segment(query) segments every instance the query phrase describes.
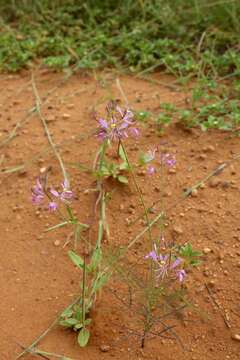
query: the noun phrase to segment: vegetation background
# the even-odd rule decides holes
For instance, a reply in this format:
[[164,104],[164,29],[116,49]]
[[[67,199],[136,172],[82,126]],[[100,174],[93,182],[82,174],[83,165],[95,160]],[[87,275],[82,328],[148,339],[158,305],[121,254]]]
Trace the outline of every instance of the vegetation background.
[[113,67],[130,72],[148,72],[154,70],[165,70],[177,76],[209,76],[213,77],[231,75],[239,75],[240,69],[239,44],[240,26],[240,2],[236,0],[89,0],[85,1],[67,0],[14,0],[10,1],[0,0],[0,70],[17,71],[24,67],[31,65],[36,59],[41,59],[43,63],[54,68],[66,68],[73,64],[77,64],[78,68],[100,68],[104,66]]

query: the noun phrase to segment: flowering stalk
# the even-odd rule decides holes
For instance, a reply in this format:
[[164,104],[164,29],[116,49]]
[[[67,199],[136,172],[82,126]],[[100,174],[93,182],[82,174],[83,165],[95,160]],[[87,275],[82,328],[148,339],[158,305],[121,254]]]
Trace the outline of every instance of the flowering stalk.
[[[139,195],[141,204],[144,210],[145,217],[148,229],[149,238],[151,246],[152,249],[153,247],[153,243],[151,230],[150,221],[149,219],[147,207],[146,207],[142,193],[142,192],[138,184],[136,179],[135,174],[130,163],[128,156],[123,143],[120,138],[119,143],[122,148],[128,165],[132,176],[135,187]],[[153,265],[151,261],[150,268],[150,279],[152,285],[153,277]]]

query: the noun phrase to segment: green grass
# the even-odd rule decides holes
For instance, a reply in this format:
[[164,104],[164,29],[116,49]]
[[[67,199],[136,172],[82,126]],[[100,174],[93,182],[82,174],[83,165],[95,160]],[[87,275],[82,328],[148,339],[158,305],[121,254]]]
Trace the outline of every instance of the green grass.
[[[239,44],[240,32],[240,0],[90,0],[86,1],[66,0],[15,0],[10,1],[0,0],[0,71],[15,72],[40,62],[54,69],[68,69],[71,65],[78,69],[88,69],[112,67],[124,72],[145,75],[155,70],[174,74],[183,85],[193,78],[197,85],[192,94],[190,105],[185,109],[178,109],[174,112],[165,109],[158,115],[156,122],[159,129],[170,122],[173,114],[178,116],[180,122],[188,126],[198,125],[204,130],[214,127],[227,130],[239,126],[240,122],[238,109],[240,64],[240,48]],[[233,92],[223,84],[224,78],[232,86]],[[224,93],[219,94],[219,85]],[[200,105],[202,111],[198,111]]]
[[0,70],[16,71],[28,65],[34,60],[40,58],[46,64],[54,68],[65,68],[72,64],[78,64],[79,68],[97,68],[105,66],[111,66],[123,68],[133,72],[149,71],[148,69],[163,69],[178,76],[195,75],[203,74],[214,76],[240,72],[240,63],[238,43],[240,32],[240,25],[238,20],[240,16],[240,2],[228,0],[224,1],[204,0],[105,0],[73,1],[19,0],[8,2],[1,0],[0,5],[1,16],[0,48]]

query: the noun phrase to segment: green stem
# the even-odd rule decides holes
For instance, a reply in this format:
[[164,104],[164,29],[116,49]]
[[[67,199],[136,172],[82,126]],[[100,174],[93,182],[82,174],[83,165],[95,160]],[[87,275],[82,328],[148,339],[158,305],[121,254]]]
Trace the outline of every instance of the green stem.
[[138,184],[132,167],[129,160],[127,153],[123,144],[121,140],[120,141],[120,146],[122,147],[124,154],[125,157],[129,168],[132,175],[134,184],[137,191],[139,195],[141,204],[144,210],[144,213],[148,227],[149,233],[149,238],[152,245],[152,238],[151,229],[149,226],[150,223],[148,215],[148,210],[144,202],[144,201],[143,197],[142,192]]
[[82,322],[84,328],[85,326],[85,293],[86,277],[86,258],[84,255],[83,275],[82,286]]
[[[153,249],[153,243],[151,229],[150,222],[148,214],[148,210],[144,202],[144,198],[143,197],[142,192],[137,182],[133,169],[131,165],[125,148],[120,138],[119,142],[119,146],[121,146],[123,150],[128,166],[132,175],[133,181],[136,189],[139,195],[141,204],[144,210],[145,219],[146,219],[147,226],[149,237],[150,244],[151,248],[151,252]],[[153,284],[153,262],[151,258],[150,265],[150,276],[151,284]]]

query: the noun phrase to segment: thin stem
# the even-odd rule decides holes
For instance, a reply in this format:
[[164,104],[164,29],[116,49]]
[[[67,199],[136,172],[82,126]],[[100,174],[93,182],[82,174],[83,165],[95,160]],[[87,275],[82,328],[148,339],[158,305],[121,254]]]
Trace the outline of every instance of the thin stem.
[[83,275],[82,286],[82,324],[84,328],[85,326],[85,293],[86,277],[86,258],[84,255]]
[[53,141],[51,136],[45,119],[42,113],[41,108],[41,101],[35,82],[33,72],[32,75],[32,86],[35,98],[36,106],[36,112],[37,112],[42,123],[49,142],[55,155],[58,160],[63,173],[64,179],[67,180],[68,180],[68,178],[66,170],[64,164],[60,155],[58,151],[57,150],[55,143]]
[[[136,179],[135,174],[132,167],[130,162],[125,148],[123,143],[120,138],[119,141],[119,146],[121,146],[123,150],[128,166],[131,172],[134,184],[137,191],[139,195],[141,204],[144,210],[145,217],[147,225],[148,232],[151,249],[151,252],[153,249],[153,242],[151,230],[150,222],[148,214],[148,210],[145,204],[141,189],[140,188],[138,184]],[[153,285],[153,267],[154,265],[152,260],[151,258],[150,265],[150,283],[152,287]]]
[[123,143],[120,138],[120,140],[119,141],[122,148],[129,168],[132,175],[133,181],[136,189],[139,195],[141,204],[144,210],[144,212],[146,220],[148,226],[147,226],[149,233],[149,238],[152,246],[152,237],[150,223],[148,215],[148,211],[143,198],[142,192],[137,182],[133,169],[131,165],[126,151]]

